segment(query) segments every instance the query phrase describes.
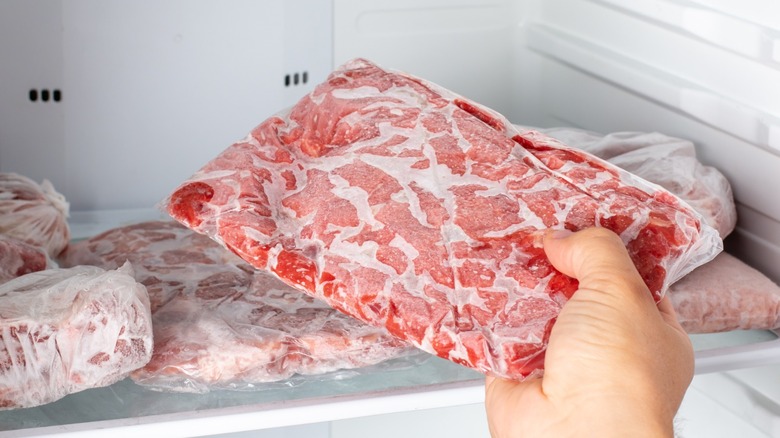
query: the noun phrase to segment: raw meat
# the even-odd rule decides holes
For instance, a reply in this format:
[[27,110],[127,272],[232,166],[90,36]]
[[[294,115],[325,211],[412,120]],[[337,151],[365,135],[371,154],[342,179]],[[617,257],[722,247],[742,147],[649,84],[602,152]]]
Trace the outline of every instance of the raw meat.
[[71,244],[59,260],[61,266],[93,265],[106,269],[115,269],[128,261],[133,265],[135,278],[146,287],[150,298],[152,313],[176,296],[193,296],[220,299],[228,292],[221,290],[223,286],[245,288],[254,269],[235,255],[226,250],[207,237],[193,232],[174,221],[148,221],[108,230],[91,238]]
[[780,287],[760,272],[727,253],[721,253],[712,261],[698,268],[670,287],[669,295],[680,322],[688,333],[706,333],[727,331],[739,329],[770,329],[780,327]]
[[724,175],[711,166],[706,166],[698,161],[693,143],[658,133],[622,132],[612,133],[605,136],[573,128],[550,128],[541,131],[568,145],[579,148],[649,181],[660,185],[679,197],[700,213],[710,225],[717,229],[722,239],[728,236],[735,228],[737,217],[736,209],[730,184]]
[[51,258],[55,258],[68,245],[70,238],[70,231],[67,223],[67,219],[69,206],[63,195],[57,192],[49,181],[44,180],[40,185],[27,177],[14,173],[0,173],[0,234],[16,238],[37,247],[44,248]]
[[93,264],[107,268],[130,259],[136,267],[136,279],[147,286],[153,303],[154,353],[149,364],[130,375],[136,383],[156,389],[183,392],[206,392],[213,389],[250,389],[257,383],[282,380],[297,374],[320,374],[335,370],[372,365],[409,352],[412,347],[380,330],[334,310],[321,301],[295,290],[265,272],[259,272],[209,238],[194,232],[173,221],[151,221],[110,230],[90,239],[72,244],[63,257],[64,264]]
[[51,402],[75,392],[90,388],[107,386],[126,377],[128,373],[146,364],[151,357],[152,343],[151,317],[145,288],[133,279],[130,264],[114,271],[85,266],[68,269],[50,269],[25,275],[0,285],[0,409],[31,407]]
[[49,260],[46,253],[42,250],[17,239],[0,234],[0,284],[17,277],[33,272],[39,271],[45,269],[49,266]]
[[424,80],[383,69],[365,60],[354,60],[341,68],[289,110],[267,119],[243,140],[231,146],[174,191],[165,204],[169,213],[180,222],[226,245],[252,265],[268,271],[350,315],[382,328],[426,351],[493,375],[514,378],[540,374],[549,331],[562,305],[578,287],[576,281],[553,270],[539,243],[545,230],[558,228],[579,229],[596,225],[610,228],[621,236],[646,283],[658,299],[669,284],[721,251],[718,233],[673,195],[601,160],[533,131],[520,132],[499,114]]

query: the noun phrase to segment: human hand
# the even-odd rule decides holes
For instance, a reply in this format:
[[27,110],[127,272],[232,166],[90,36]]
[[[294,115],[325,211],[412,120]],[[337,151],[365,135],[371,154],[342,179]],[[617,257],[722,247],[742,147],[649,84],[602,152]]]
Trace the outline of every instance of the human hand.
[[578,436],[611,437],[673,437],[673,420],[693,375],[693,351],[689,338],[677,321],[672,306],[666,297],[657,304],[633,265],[621,240],[612,232],[602,228],[592,228],[566,236],[547,235],[544,241],[545,252],[553,265],[563,273],[579,280],[579,289],[564,306],[551,332],[545,359],[545,373],[542,378],[520,382],[488,377],[486,381],[486,408],[491,435],[495,438],[570,437]]

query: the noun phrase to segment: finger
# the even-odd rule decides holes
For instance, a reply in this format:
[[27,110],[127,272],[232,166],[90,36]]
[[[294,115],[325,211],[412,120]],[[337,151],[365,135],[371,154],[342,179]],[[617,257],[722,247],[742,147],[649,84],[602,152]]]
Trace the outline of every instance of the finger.
[[676,312],[673,306],[668,294],[666,294],[657,304],[658,309],[662,317],[670,326],[674,327],[680,331],[684,332],[684,330],[679,322],[677,318]]
[[580,283],[580,290],[585,288],[605,292],[617,292],[624,293],[628,290],[644,294],[648,294],[646,287],[629,256],[624,244],[614,232],[604,228],[590,228],[561,237],[559,233],[548,233],[544,240],[544,249],[550,261],[556,269],[569,276],[577,279]]

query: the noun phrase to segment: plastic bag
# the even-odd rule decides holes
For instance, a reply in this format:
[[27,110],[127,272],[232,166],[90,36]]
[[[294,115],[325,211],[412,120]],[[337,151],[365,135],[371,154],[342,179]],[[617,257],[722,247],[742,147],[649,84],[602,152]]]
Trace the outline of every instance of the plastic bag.
[[541,236],[549,229],[579,229],[596,225],[610,228],[621,236],[646,283],[658,300],[668,285],[721,251],[719,235],[694,211],[670,193],[608,163],[537,132],[518,130],[499,114],[422,79],[381,68],[363,59],[346,63],[290,109],[267,119],[243,140],[229,147],[176,189],[162,204],[174,218],[226,245],[253,266],[270,271],[289,284],[327,301],[333,307],[382,328],[426,351],[486,373],[515,379],[540,374],[550,329],[562,306],[576,289],[576,281],[554,270],[541,249]]
[[55,258],[68,245],[70,238],[70,232],[67,221],[69,206],[63,195],[57,192],[49,181],[45,179],[40,185],[25,176],[14,173],[0,173],[0,234],[13,237],[35,246],[45,249],[51,258]]
[[20,276],[33,272],[39,271],[50,267],[54,267],[45,251],[14,238],[0,234],[0,284]]
[[259,272],[206,236],[200,235],[172,221],[152,221],[113,229],[87,240],[71,244],[62,259],[65,264],[93,264],[107,268],[130,259],[136,268],[135,279],[147,285],[153,305],[154,353],[148,365],[132,373],[131,378],[137,383],[155,390],[204,393],[216,389],[246,390],[257,389],[259,383],[281,381],[297,374],[318,375],[341,369],[350,369],[371,365],[409,353],[413,348],[383,331],[334,310],[322,302],[293,289],[265,272]]
[[111,271],[85,266],[66,269],[49,269],[25,275],[0,285],[0,383],[0,409],[32,407],[57,400],[69,394],[90,388],[106,386],[125,378],[130,372],[146,364],[151,357],[152,343],[152,330],[148,299],[145,288],[132,278],[132,268],[129,264],[117,270]]
[[741,329],[770,329],[780,327],[780,287],[760,272],[725,252],[720,254],[712,261],[698,268],[673,285],[668,292],[682,327],[689,333],[706,333],[727,331]]
[[723,239],[734,230],[737,218],[736,208],[730,184],[724,175],[714,168],[698,162],[693,142],[656,133],[626,132],[611,133],[605,136],[573,128],[560,127],[540,130],[546,134],[574,147],[580,148],[642,178],[660,185],[682,199],[699,212],[718,232]]

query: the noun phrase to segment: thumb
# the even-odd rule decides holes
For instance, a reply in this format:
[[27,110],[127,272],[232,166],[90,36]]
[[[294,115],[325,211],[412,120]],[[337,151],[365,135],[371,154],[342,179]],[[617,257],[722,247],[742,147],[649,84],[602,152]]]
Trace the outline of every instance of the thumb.
[[580,289],[587,289],[610,293],[632,291],[643,294],[652,300],[652,296],[646,288],[636,288],[645,284],[633,263],[621,239],[613,232],[607,229],[595,227],[572,233],[558,231],[547,234],[544,239],[544,250],[552,265],[562,273],[578,280]]

